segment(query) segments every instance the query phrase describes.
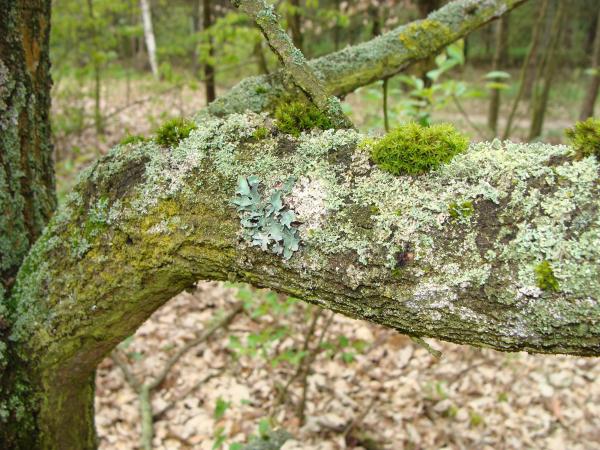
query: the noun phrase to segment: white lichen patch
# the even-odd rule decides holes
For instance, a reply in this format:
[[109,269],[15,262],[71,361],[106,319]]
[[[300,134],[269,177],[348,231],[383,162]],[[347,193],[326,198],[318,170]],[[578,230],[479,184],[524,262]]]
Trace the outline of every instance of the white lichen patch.
[[300,235],[303,240],[307,239],[310,233],[323,227],[324,222],[327,212],[326,202],[327,192],[322,182],[318,179],[311,179],[308,177],[301,177],[294,185],[290,194],[285,198],[291,209],[295,211],[297,221],[300,222],[299,229]]

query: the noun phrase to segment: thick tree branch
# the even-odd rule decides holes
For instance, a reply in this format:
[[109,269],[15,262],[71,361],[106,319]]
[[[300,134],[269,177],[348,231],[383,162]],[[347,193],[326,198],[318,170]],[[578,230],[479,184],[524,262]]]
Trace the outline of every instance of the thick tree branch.
[[[325,85],[328,95],[342,96],[351,92],[360,87],[399,73],[411,64],[436,54],[448,45],[525,2],[527,0],[455,0],[431,14],[425,19],[400,26],[369,41],[358,45],[349,47],[322,57],[309,61],[310,66]],[[248,110],[256,112],[263,111],[278,101],[295,83],[287,78],[283,72],[279,71],[270,75],[258,76],[245,79],[224,95],[209,105],[208,110],[211,115],[222,116],[236,112],[240,113]]]
[[[256,142],[252,136],[257,127],[271,127],[265,116],[232,114],[226,120],[208,119],[175,149],[160,148],[154,142],[117,147],[83,174],[79,184],[33,247],[19,273],[12,299],[14,324],[12,338],[17,350],[27,355],[45,392],[58,393],[42,405],[42,415],[53,416],[67,386],[85,385],[101,359],[164,302],[199,279],[241,281],[287,293],[333,311],[387,326],[412,336],[424,336],[501,350],[600,355],[600,164],[592,157],[575,162],[569,147],[538,144],[480,143],[430,175],[397,177],[381,171],[369,161],[369,143],[356,130],[330,130],[301,135],[298,139],[271,131],[270,137]],[[296,250],[294,239],[282,241],[281,230],[262,228],[237,211],[234,203],[251,205],[253,217],[279,217],[300,241]],[[552,283],[539,277],[551,271]]]
[[329,96],[322,80],[317,77],[313,69],[307,62],[303,54],[294,44],[288,35],[280,25],[273,6],[269,4],[264,0],[233,0],[234,5],[250,16],[255,21],[272,49],[283,65],[285,69],[291,76],[295,85],[299,87],[318,108],[331,118],[334,125],[338,128],[353,128],[352,124],[342,111],[338,98]]

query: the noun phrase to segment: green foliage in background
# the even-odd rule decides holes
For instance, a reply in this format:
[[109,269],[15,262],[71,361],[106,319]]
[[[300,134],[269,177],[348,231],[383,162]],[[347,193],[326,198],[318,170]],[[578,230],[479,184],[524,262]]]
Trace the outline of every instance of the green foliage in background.
[[577,122],[573,128],[565,130],[565,132],[570,144],[576,149],[576,157],[579,159],[593,155],[600,160],[600,119],[596,118],[589,118],[584,121]]
[[396,175],[401,175],[405,174],[416,175],[428,172],[451,160],[456,155],[465,151],[468,145],[468,139],[461,134],[450,124],[441,124],[425,126],[412,122],[403,125],[392,131],[373,145],[371,152],[371,158],[381,169]]

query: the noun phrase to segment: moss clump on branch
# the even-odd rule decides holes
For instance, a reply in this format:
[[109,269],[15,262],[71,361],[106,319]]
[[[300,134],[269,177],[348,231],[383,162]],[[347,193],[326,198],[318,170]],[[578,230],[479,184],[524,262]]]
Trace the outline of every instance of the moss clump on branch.
[[448,211],[451,217],[455,219],[466,218],[470,217],[474,213],[474,209],[472,201],[465,201],[461,203],[454,202],[450,203],[449,208],[448,206]]
[[253,138],[258,141],[263,139],[269,136],[270,132],[270,131],[267,127],[263,126],[259,126],[252,134]]
[[417,123],[407,123],[389,133],[372,147],[371,154],[372,159],[381,169],[396,175],[408,174],[416,175],[428,172],[451,160],[454,156],[465,151],[468,145],[468,139],[458,132],[452,125],[446,124],[423,126]]
[[148,139],[141,135],[134,135],[130,134],[126,136],[119,142],[119,145],[123,145],[123,146],[131,144],[143,143],[147,141]]
[[600,161],[600,119],[594,118],[589,118],[583,121],[577,122],[573,128],[567,129],[566,128],[565,133],[571,145],[575,148],[577,160],[593,155]]
[[539,288],[546,291],[550,291],[557,292],[559,289],[559,284],[554,274],[552,267],[548,261],[543,261],[537,265],[534,270],[536,277],[536,283]]
[[314,105],[304,101],[297,101],[287,102],[285,101],[280,103],[275,110],[276,127],[282,132],[298,137],[303,131],[307,131],[315,128],[323,130],[334,128],[333,124],[327,116]]
[[196,124],[188,119],[180,118],[176,118],[166,122],[156,130],[156,137],[155,139],[158,144],[165,147],[174,147],[178,145],[180,141],[188,137],[191,131],[197,128]]

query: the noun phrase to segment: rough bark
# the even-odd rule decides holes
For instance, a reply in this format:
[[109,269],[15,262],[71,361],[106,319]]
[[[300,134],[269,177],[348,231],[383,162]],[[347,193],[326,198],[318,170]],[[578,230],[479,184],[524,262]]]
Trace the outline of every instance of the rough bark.
[[[396,74],[415,62],[426,58],[439,52],[449,44],[465,36],[474,30],[499,17],[527,0],[488,0],[484,1],[464,0],[455,0],[433,13],[426,19],[401,26],[365,43],[343,49],[328,55],[309,61],[309,64],[323,82],[329,95],[342,96],[360,87]],[[209,113],[219,116],[248,110],[256,112],[264,111],[279,100],[293,85],[281,70],[268,76],[258,76],[245,79],[208,107]]]
[[[97,364],[119,341],[132,334],[161,304],[199,279],[240,281],[280,291],[352,317],[368,320],[413,336],[429,336],[458,343],[489,347],[500,350],[600,355],[600,202],[599,163],[593,158],[574,161],[569,147],[492,142],[477,145],[434,173],[413,177],[396,177],[379,170],[368,161],[368,140],[353,130],[328,131],[294,137],[276,134],[257,142],[251,137],[258,127],[271,126],[262,115],[230,115],[227,120],[209,119],[176,148],[166,149],[151,143],[118,147],[85,172],[66,204],[61,208],[25,260],[14,288],[13,339],[20,354],[36,363],[30,367],[46,398],[40,405],[39,419],[44,425],[44,448],[82,448],[79,435],[70,443],[54,441],[64,427],[65,396],[80,401]],[[257,248],[244,238],[253,231],[241,221],[233,202],[240,177],[257,176],[263,202],[280,192],[283,210],[293,210],[301,247],[287,260],[276,254],[275,240]],[[551,268],[557,289],[539,283],[536,269],[545,261]],[[291,185],[286,195],[283,185],[287,182]]]
[[22,448],[32,448],[33,437],[28,434],[27,424],[31,424],[34,411],[28,410],[35,401],[29,383],[27,366],[16,353],[9,340],[12,304],[8,300],[18,269],[30,246],[40,235],[56,205],[51,136],[49,120],[51,79],[49,58],[50,0],[18,1],[0,0],[0,107],[0,366],[0,448],[12,448],[17,441],[22,442]]
[[145,41],[148,54],[149,62],[153,76],[158,80],[160,77],[156,52],[156,43],[153,29],[152,18],[149,0],[140,0],[141,13],[144,32]]
[[[50,104],[49,94],[51,83],[49,72],[48,46],[50,1],[40,0],[32,2],[1,0],[0,5],[0,121],[0,220],[0,300],[3,291],[11,288],[17,271],[31,244],[37,239],[56,205],[50,125],[48,120]],[[0,317],[4,314],[0,308]]]
[[584,120],[594,115],[594,109],[596,100],[598,96],[598,92],[600,91],[600,26],[596,25],[600,23],[600,8],[598,14],[596,21],[595,34],[593,47],[593,51],[591,64],[591,68],[595,70],[595,72],[592,76],[582,105],[580,116],[580,120]]
[[274,53],[280,60],[286,72],[290,75],[293,82],[308,98],[316,106],[328,116],[336,127],[352,127],[351,122],[343,112],[338,100],[327,93],[323,80],[319,79],[313,68],[308,64],[302,53],[294,44],[288,35],[280,25],[273,6],[263,0],[234,0],[233,4],[248,15],[255,21]]

